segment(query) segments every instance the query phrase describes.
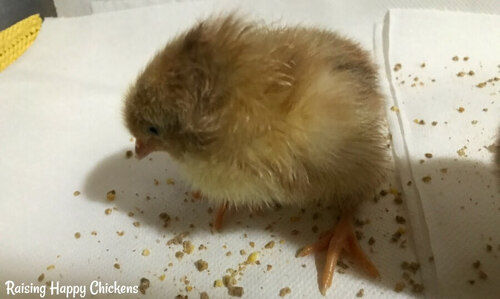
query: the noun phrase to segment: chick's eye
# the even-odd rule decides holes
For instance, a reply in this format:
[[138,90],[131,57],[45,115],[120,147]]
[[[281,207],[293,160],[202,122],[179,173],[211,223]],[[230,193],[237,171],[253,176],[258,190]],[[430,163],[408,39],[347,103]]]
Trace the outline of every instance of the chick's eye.
[[152,126],[153,127],[149,127],[148,131],[153,134],[156,135],[158,135],[158,130],[157,128]]

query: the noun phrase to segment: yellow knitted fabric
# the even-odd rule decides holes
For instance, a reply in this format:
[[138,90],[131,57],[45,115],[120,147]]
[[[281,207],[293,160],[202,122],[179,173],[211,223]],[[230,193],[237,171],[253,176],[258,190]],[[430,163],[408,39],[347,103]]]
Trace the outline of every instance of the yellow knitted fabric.
[[22,55],[27,48],[33,43],[41,27],[42,21],[38,13],[23,20],[0,32],[0,72]]

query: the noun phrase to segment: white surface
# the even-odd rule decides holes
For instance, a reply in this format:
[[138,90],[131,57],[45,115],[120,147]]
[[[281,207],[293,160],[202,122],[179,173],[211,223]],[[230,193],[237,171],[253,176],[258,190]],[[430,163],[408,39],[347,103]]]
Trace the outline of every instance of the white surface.
[[[419,192],[413,199],[421,201],[427,227],[413,225],[415,230],[428,230],[438,278],[439,298],[497,298],[500,293],[500,263],[497,245],[500,239],[500,199],[493,170],[493,154],[485,148],[495,143],[498,125],[500,85],[499,81],[489,83],[483,88],[475,87],[478,83],[500,76],[500,34],[491,28],[500,28],[500,16],[430,11],[391,10],[389,20],[388,62],[395,103],[401,112],[391,112],[399,117],[407,151],[399,153],[400,158],[409,159],[412,177],[402,174],[402,183],[412,179]],[[477,260],[482,261],[481,269],[489,275],[486,281],[481,280],[472,265]],[[396,72],[392,69],[396,63],[402,63],[402,69]],[[456,152],[464,146],[468,147],[462,157]],[[432,180],[429,184],[421,181],[424,176],[431,176]],[[414,123],[414,119],[423,119],[426,124],[421,125]],[[487,243],[493,247],[492,252],[486,252]],[[425,158],[425,153],[432,153],[432,159]],[[466,72],[464,77],[457,77],[458,72]],[[476,280],[474,285],[469,285],[468,280]],[[448,169],[446,175],[441,172],[442,168]],[[466,109],[462,113],[458,112],[459,107]],[[459,61],[451,60],[457,54]],[[466,74],[471,70],[475,73],[471,76]],[[467,61],[462,60],[464,56],[470,57]],[[437,126],[432,125],[432,121],[437,121]]]
[[[147,277],[151,282],[147,297],[187,295],[196,297],[203,290],[213,298],[227,298],[226,288],[212,288],[213,281],[227,274],[225,269],[236,268],[246,257],[239,254],[240,250],[261,252],[261,265],[248,266],[238,284],[244,287],[246,298],[276,298],[280,289],[288,285],[291,289],[293,298],[321,298],[317,283],[317,268],[321,270],[324,261],[321,257],[316,264],[313,257],[298,259],[294,257],[298,248],[317,239],[318,233],[311,233],[311,226],[318,225],[320,233],[333,225],[335,213],[326,209],[286,210],[250,216],[247,210],[227,214],[224,232],[212,234],[208,226],[213,216],[207,213],[208,206],[202,202],[193,202],[184,194],[187,190],[177,178],[176,167],[165,154],[154,154],[151,161],[125,160],[125,151],[134,147],[121,121],[122,96],[128,85],[151,56],[171,37],[214,8],[211,3],[197,2],[154,7],[71,19],[46,19],[36,42],[23,56],[0,75],[0,137],[3,142],[0,148],[0,187],[2,194],[0,205],[0,235],[2,239],[0,255],[0,293],[4,295],[3,281],[10,280],[30,284],[43,272],[46,280],[59,281],[63,284],[86,284],[95,279],[127,285],[137,285],[141,277]],[[362,287],[366,298],[412,297],[409,287],[402,294],[392,291],[396,282],[401,280],[401,261],[415,261],[410,233],[405,234],[398,244],[390,242],[391,236],[400,226],[393,220],[397,214],[408,218],[403,205],[393,204],[393,195],[387,195],[376,204],[370,201],[361,207],[359,219],[369,219],[370,223],[359,229],[365,236],[361,243],[380,270],[383,279],[374,282],[351,268],[343,275],[337,273],[327,297],[353,297]],[[350,25],[355,21],[342,19],[343,13],[328,17],[321,6],[314,11],[322,16],[304,12],[300,4],[288,5],[280,1],[257,2],[251,12],[269,21],[282,17],[283,22],[299,22],[321,24],[329,28],[339,27],[342,32],[360,39],[371,49],[372,30],[368,30],[370,21],[364,22],[361,30]],[[209,248],[177,260],[173,255],[183,247],[164,244],[175,235],[186,231],[191,234],[184,239],[192,241],[196,248],[202,243]],[[209,272],[198,272],[192,263],[201,258],[209,263]],[[164,228],[157,214],[166,211],[174,219],[168,228]],[[117,190],[117,198],[113,203],[105,200],[106,192],[112,189]],[[185,274],[194,290],[188,293],[181,279]],[[262,249],[269,240],[278,241],[273,249]],[[367,244],[369,236],[376,240],[371,253]],[[290,222],[290,216],[301,215],[301,222]],[[175,186],[165,184],[167,178],[175,178]],[[321,217],[314,222],[311,215],[320,211]],[[140,254],[145,247],[152,252],[146,257]],[[105,208],[115,208],[109,216],[104,214]],[[411,277],[420,283],[420,271]],[[265,271],[267,263],[274,266],[270,272]],[[294,228],[301,232],[297,236],[290,234]],[[83,193],[77,197],[72,196],[76,189]],[[392,186],[401,189],[393,177]],[[74,239],[75,232],[81,232],[81,238]],[[157,278],[162,274],[167,275],[163,282]],[[113,268],[114,262],[121,265],[120,270]],[[131,225],[135,220],[141,223],[139,227]],[[249,246],[250,241],[255,241],[255,249]],[[56,269],[45,270],[52,263]],[[160,184],[156,187],[153,179],[158,179]],[[135,212],[133,217],[126,216],[128,212]],[[404,240],[407,248],[399,248]],[[126,232],[120,237],[117,230]]]

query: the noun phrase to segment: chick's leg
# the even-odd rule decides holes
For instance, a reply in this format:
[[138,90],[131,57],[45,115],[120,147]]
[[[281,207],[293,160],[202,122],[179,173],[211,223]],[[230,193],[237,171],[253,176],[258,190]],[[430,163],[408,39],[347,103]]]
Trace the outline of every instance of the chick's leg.
[[220,230],[222,227],[223,217],[225,212],[227,208],[227,203],[223,203],[219,208],[215,216],[214,223],[214,227],[216,230]]
[[356,263],[372,277],[378,277],[379,274],[376,268],[362,250],[357,241],[351,222],[351,216],[348,214],[344,214],[334,229],[325,234],[314,244],[305,247],[296,255],[300,257],[304,256],[327,249],[328,248],[326,262],[322,275],[320,286],[320,291],[324,296],[327,290],[331,285],[336,264],[340,256],[342,249],[349,253]]

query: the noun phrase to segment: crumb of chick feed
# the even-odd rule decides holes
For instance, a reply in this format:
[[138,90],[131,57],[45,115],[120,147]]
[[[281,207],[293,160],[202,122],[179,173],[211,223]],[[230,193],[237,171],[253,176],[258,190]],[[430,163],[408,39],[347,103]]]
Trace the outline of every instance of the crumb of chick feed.
[[397,223],[399,224],[403,224],[407,221],[406,220],[403,216],[396,216],[395,218]]
[[116,232],[119,237],[120,235],[120,237],[124,235],[124,231],[118,231]]
[[426,183],[430,183],[432,179],[431,176],[424,176],[422,179],[423,182]]
[[393,106],[389,109],[391,109],[391,111],[398,112],[400,111],[398,107],[397,106]]
[[200,259],[195,262],[195,266],[199,272],[201,272],[207,269],[208,267],[208,263],[205,261],[201,259]]
[[486,82],[480,82],[482,83],[478,83],[476,86],[476,87],[481,88],[485,87],[487,84]]
[[476,120],[472,120],[471,123],[473,125],[475,125],[479,122]]
[[363,297],[364,293],[364,289],[361,289],[357,292],[356,297]]
[[201,292],[200,295],[200,299],[209,299],[209,297],[207,293],[205,292]]
[[228,294],[231,296],[238,297],[242,297],[244,293],[244,291],[243,287],[235,286],[231,286],[227,288],[228,290]]
[[375,239],[372,237],[370,237],[368,241],[369,246],[370,245],[373,245],[375,243]]
[[423,63],[419,66],[422,68],[424,68],[426,65],[426,63]]
[[129,159],[133,156],[133,152],[131,150],[127,150],[125,155],[127,159]]
[[140,226],[140,222],[136,221],[137,222],[133,222],[133,224],[135,227],[139,227]]
[[77,190],[76,192],[75,190],[73,194],[75,197],[80,195],[81,194],[80,191]]
[[116,263],[113,265],[115,267],[113,268],[120,269],[120,264]]
[[44,280],[45,276],[45,274],[43,273],[41,273],[38,278],[38,280],[37,278],[38,282],[42,282]]
[[52,264],[52,265],[47,266],[46,269],[49,270],[55,269],[55,265]]
[[455,56],[453,57],[452,58],[453,61],[458,61],[459,59],[459,57],[457,56]]
[[256,263],[257,260],[258,262],[260,252],[256,251],[257,252],[252,252],[248,257],[246,261],[247,264],[252,264]]
[[183,252],[187,254],[191,254],[194,250],[194,246],[191,241],[183,241]]
[[458,77],[464,77],[465,76],[465,72],[462,71],[458,73],[455,75]]
[[112,201],[115,200],[116,195],[116,191],[115,190],[111,190],[107,192],[106,197],[108,201]]
[[272,269],[272,265],[269,264],[266,266],[266,270],[269,271]]
[[166,276],[167,275],[163,274],[158,277],[160,281],[164,281],[166,277]]
[[283,297],[291,293],[291,289],[289,287],[285,287],[281,289],[280,288],[279,295],[281,297]]
[[150,254],[150,250],[148,249],[143,249],[142,253],[140,253],[144,256],[149,256]]
[[74,235],[75,238],[78,239],[82,236],[81,235],[79,232],[76,232]]
[[175,254],[175,257],[180,260],[181,259],[183,258],[184,254],[183,252],[179,251],[178,250]]
[[250,247],[252,247],[252,249],[255,245],[256,244],[252,241],[250,242],[249,243]]
[[463,146],[463,147],[458,150],[457,149],[457,154],[461,157],[467,157],[466,152],[467,147],[465,146]]
[[168,178],[166,181],[167,185],[175,185],[175,182],[173,178]]
[[215,286],[213,287],[222,287],[223,285],[223,281],[220,279],[216,280],[215,280],[213,285]]
[[112,210],[111,208],[107,208],[108,209],[105,209],[104,213],[106,214],[104,215],[108,215],[111,214]]
[[264,247],[267,249],[272,249],[274,247],[275,243],[275,241],[271,241],[267,243]]
[[139,290],[142,294],[146,294],[146,290],[150,287],[150,281],[144,277],[140,279]]
[[433,121],[431,124],[433,126],[435,126],[439,123],[437,121]]
[[432,158],[433,157],[432,153],[425,153],[425,157],[428,158]]
[[463,61],[468,61],[469,59],[468,55],[467,57],[466,55],[464,58],[463,56]]
[[476,269],[477,269],[481,266],[481,262],[478,260],[477,260],[473,263],[473,267]]
[[462,113],[466,110],[465,109],[464,107],[460,107],[456,110],[460,113]]
[[475,75],[475,72],[472,70],[471,69],[468,73],[469,76],[471,76]]
[[396,63],[393,69],[395,72],[399,71],[402,67],[401,63],[397,63],[397,65]]

